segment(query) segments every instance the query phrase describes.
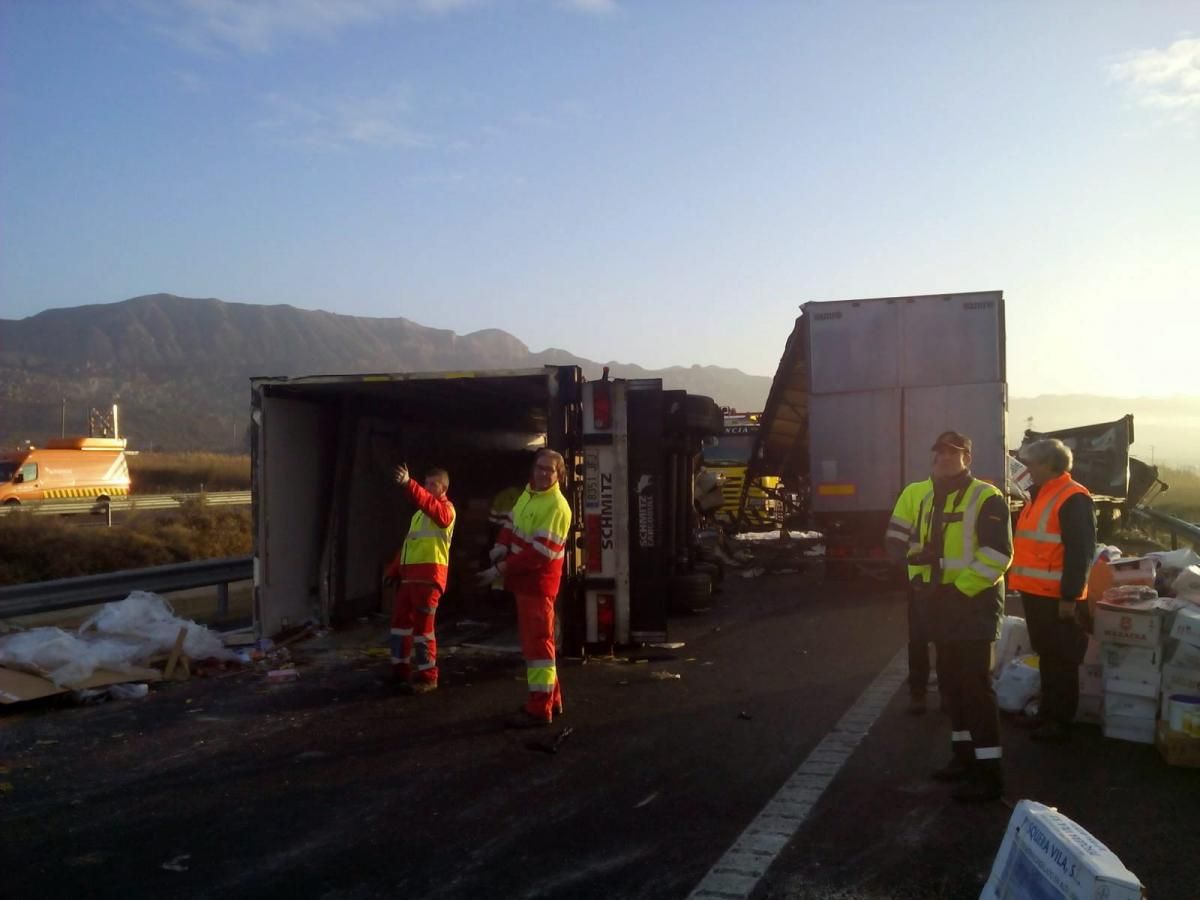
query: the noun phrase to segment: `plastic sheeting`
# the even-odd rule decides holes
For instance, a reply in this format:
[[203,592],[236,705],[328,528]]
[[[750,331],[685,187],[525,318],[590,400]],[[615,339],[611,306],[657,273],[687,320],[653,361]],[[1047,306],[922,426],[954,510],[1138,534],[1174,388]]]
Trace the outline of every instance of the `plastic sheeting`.
[[233,660],[235,656],[224,647],[219,636],[200,625],[178,617],[162,596],[145,592],[134,592],[124,600],[106,605],[82,624],[77,634],[51,627],[37,628],[0,638],[0,665],[46,677],[59,687],[74,687],[84,682],[99,669],[125,671],[158,655],[171,652],[181,628],[187,630],[182,652],[194,659]]

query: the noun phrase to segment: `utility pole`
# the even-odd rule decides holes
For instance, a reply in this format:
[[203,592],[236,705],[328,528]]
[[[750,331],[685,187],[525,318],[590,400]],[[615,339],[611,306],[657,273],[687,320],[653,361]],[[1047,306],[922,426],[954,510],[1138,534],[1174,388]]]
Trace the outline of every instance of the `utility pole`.
[[61,430],[60,437],[65,438],[66,403],[65,395],[62,399],[61,410]]

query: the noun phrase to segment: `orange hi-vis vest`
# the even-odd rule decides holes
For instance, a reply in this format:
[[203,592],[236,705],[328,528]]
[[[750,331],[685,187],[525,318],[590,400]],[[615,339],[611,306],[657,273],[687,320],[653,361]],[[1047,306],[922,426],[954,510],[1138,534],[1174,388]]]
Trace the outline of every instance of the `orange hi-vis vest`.
[[[1087,489],[1071,479],[1069,473],[1065,473],[1041,486],[1034,501],[1026,504],[1019,515],[1014,536],[1014,562],[1009,572],[1009,588],[1022,592],[1045,597],[1060,597],[1064,563],[1064,552],[1059,514],[1062,506],[1068,499],[1079,494],[1090,495]],[[1086,585],[1077,600],[1087,600]]]

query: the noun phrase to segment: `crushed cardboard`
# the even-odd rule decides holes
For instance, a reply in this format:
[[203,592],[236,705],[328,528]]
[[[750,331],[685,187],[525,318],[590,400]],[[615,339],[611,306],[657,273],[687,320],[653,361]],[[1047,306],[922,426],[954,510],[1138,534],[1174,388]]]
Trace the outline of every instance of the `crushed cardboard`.
[[92,689],[133,682],[156,682],[162,679],[161,673],[154,669],[134,667],[122,672],[103,669],[96,670],[93,675],[81,683],[70,688],[57,686],[50,680],[31,673],[0,667],[0,704],[8,705],[67,693],[72,690]]

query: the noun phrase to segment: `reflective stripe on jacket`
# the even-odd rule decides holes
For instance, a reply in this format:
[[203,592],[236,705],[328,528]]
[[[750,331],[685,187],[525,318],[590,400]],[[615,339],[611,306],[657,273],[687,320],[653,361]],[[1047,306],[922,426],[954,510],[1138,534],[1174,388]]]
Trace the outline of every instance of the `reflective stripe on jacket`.
[[[1000,583],[1012,559],[1011,555],[994,548],[981,545],[978,539],[978,523],[980,512],[985,502],[993,498],[1002,498],[1000,491],[991,484],[972,478],[964,490],[947,493],[943,514],[944,531],[940,564],[940,584],[951,584],[966,597],[973,597]],[[899,497],[886,533],[886,539],[893,542],[904,541],[912,554],[931,543],[934,490],[932,479],[908,485]],[[932,578],[933,566],[908,564],[909,581],[918,580],[928,583]]]
[[422,582],[434,584],[442,590],[446,587],[450,557],[450,549],[456,518],[454,506],[445,495],[436,499],[412,479],[405,485],[410,497],[418,507],[411,520],[409,529],[399,552],[385,573],[404,582]]
[[[1009,577],[1009,585],[1012,589],[1040,596],[1059,598],[1061,594],[1065,555],[1060,517],[1062,506],[1070,498],[1080,494],[1091,496],[1087,489],[1073,480],[1069,473],[1064,473],[1040,487],[1033,501],[1026,504],[1019,515],[1014,536],[1014,561]],[[1077,599],[1085,601],[1088,595],[1086,583]]]
[[556,483],[544,491],[537,491],[528,485],[512,509],[512,522],[503,529],[496,542],[509,550],[505,560],[505,588],[515,594],[552,597],[557,595],[573,515],[569,504]]

